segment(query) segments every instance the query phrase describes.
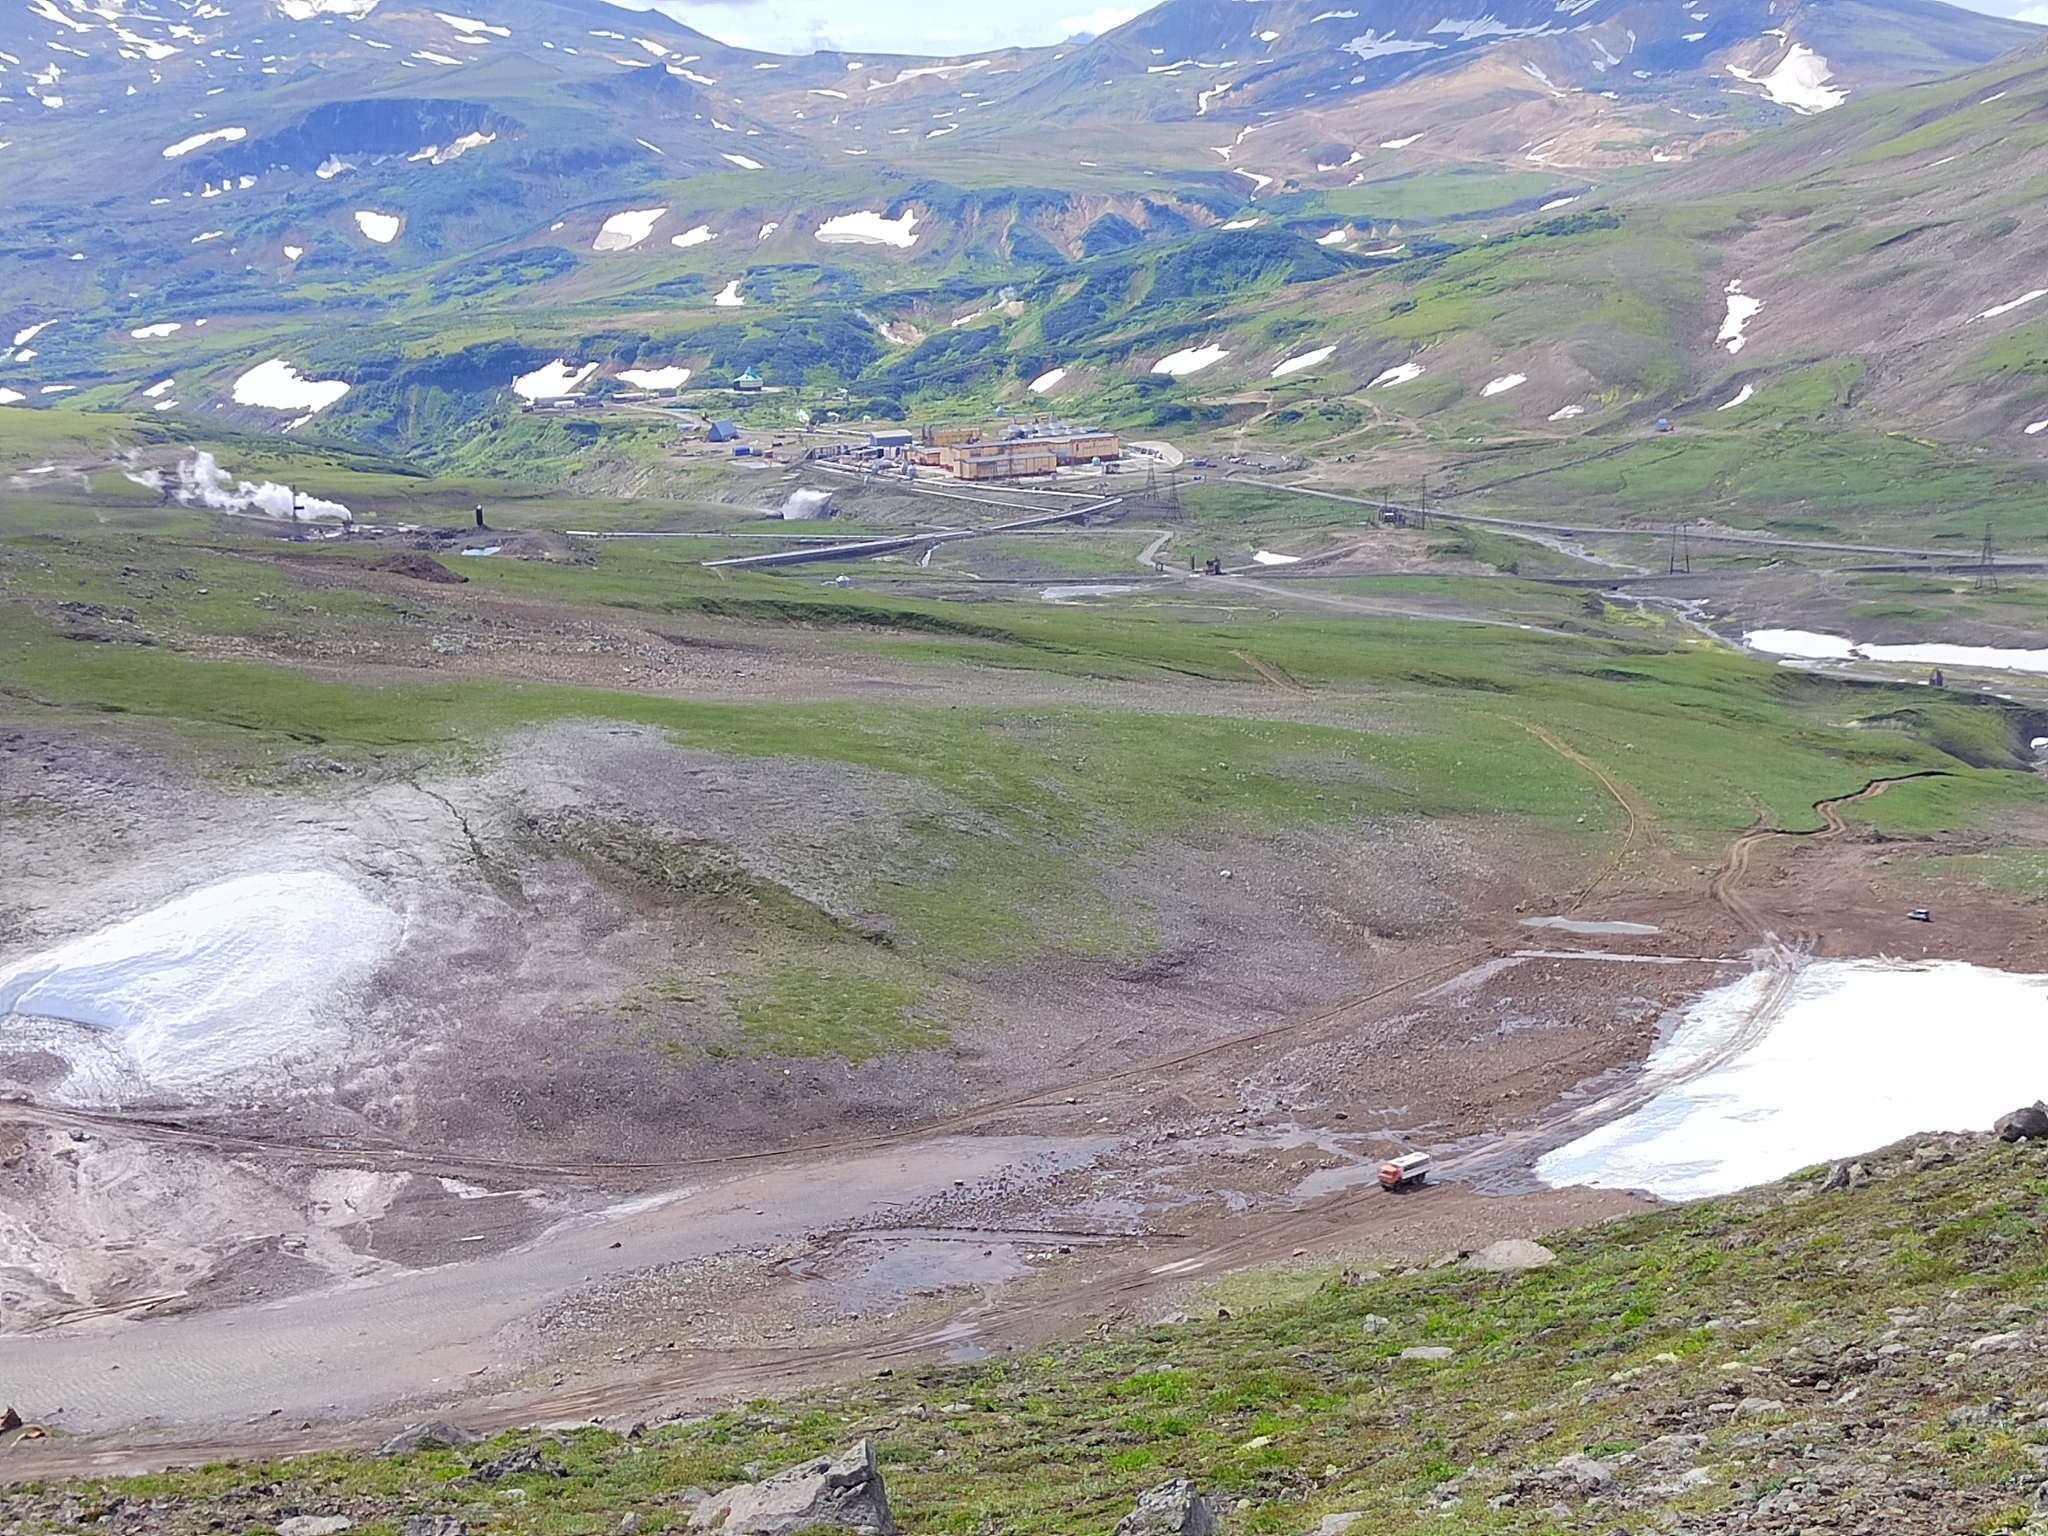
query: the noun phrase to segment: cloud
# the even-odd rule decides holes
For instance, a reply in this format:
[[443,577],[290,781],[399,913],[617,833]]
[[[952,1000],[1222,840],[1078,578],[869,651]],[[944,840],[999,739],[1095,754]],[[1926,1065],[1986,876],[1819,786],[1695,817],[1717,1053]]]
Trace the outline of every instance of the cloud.
[[1149,8],[1145,5],[1102,6],[1083,14],[1056,16],[1051,11],[1019,6],[991,7],[985,15],[960,6],[956,0],[866,0],[857,6],[827,4],[817,0],[608,0],[612,4],[631,11],[654,10],[728,45],[767,52],[799,54],[822,50],[952,56],[1016,46],[1043,46],[1060,42],[1078,33],[1101,34]]
[[1956,0],[1963,9],[2038,25],[2048,25],[2048,3],[2031,3],[2027,0]]

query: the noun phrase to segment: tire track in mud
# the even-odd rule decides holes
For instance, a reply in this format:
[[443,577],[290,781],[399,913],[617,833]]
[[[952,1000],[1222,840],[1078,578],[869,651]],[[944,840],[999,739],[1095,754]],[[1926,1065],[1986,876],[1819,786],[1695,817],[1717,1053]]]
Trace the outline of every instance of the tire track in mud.
[[[1840,807],[1876,797],[1895,784],[1949,775],[1941,769],[1870,780],[1856,791],[1812,802],[1823,826],[1809,830],[1756,828],[1732,840],[1722,866],[1709,881],[1708,894],[1762,943],[1752,954],[1754,972],[1763,978],[1756,994],[1731,1028],[1706,1049],[1666,1069],[1644,1071],[1622,1086],[1550,1120],[1493,1139],[1485,1148],[1439,1160],[1444,1173],[1472,1180],[1499,1179],[1531,1166],[1536,1155],[1638,1111],[1669,1090],[1711,1074],[1742,1056],[1767,1036],[1787,1007],[1819,935],[1799,933],[1789,943],[1770,930],[1742,889],[1757,850],[1770,838],[1789,837],[1820,841],[1844,836],[1849,829]],[[1600,770],[1530,726],[1533,733],[1598,776],[1621,799],[1619,791]]]
[[[1778,935],[1768,927],[1761,913],[1741,889],[1752,869],[1755,852],[1770,840],[1781,837],[1813,841],[1830,841],[1847,834],[1849,828],[1840,808],[1845,805],[1875,798],[1894,785],[1927,779],[1951,777],[1947,771],[1937,769],[1871,779],[1856,791],[1815,801],[1811,806],[1823,825],[1814,829],[1753,828],[1737,836],[1729,845],[1722,865],[1709,880],[1708,895],[1754,936],[1767,943],[1778,942]],[[1819,937],[1811,931],[1794,935],[1791,942],[1809,950]]]
[[1526,721],[1517,721],[1521,726],[1551,750],[1595,778],[1622,809],[1627,824],[1622,844],[1607,864],[1564,910],[1566,914],[1579,910],[1598,888],[1616,873],[1633,848],[1640,832],[1654,823],[1650,813],[1625,786],[1601,767],[1542,728]]
[[689,1158],[651,1161],[559,1162],[488,1158],[450,1150],[399,1145],[317,1143],[195,1127],[170,1118],[66,1109],[23,1101],[0,1103],[0,1122],[32,1123],[62,1128],[89,1127],[154,1142],[198,1147],[225,1155],[270,1154],[328,1166],[375,1166],[417,1173],[536,1176],[572,1181],[620,1175],[672,1175],[776,1160],[818,1158],[896,1147],[976,1130],[1022,1109],[1058,1106],[1063,1100],[1135,1079],[1166,1074],[1231,1051],[1331,1024],[1376,1001],[1453,976],[1506,951],[1500,944],[1488,943],[1459,949],[1452,956],[1324,1009],[1157,1058],[1000,1098],[955,1115],[897,1131]]

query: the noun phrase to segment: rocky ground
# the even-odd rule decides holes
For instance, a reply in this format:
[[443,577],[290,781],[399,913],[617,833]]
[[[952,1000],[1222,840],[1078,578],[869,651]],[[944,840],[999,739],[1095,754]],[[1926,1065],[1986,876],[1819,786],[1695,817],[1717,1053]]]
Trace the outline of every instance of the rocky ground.
[[[1140,1491],[1174,1475],[1190,1478],[1230,1532],[1482,1531],[1946,1533],[2030,1528],[2048,1502],[2048,1348],[2037,1278],[2048,1246],[2038,1194],[2048,1152],[1979,1136],[1923,1137],[1749,1193],[1471,1253],[1455,1249],[1377,1268],[1317,1262],[1183,1293],[1181,1310],[990,1361],[892,1372],[662,1427],[656,1405],[603,1428],[516,1432],[489,1442],[371,1461],[330,1456],[209,1468],[138,1481],[30,1485],[0,1497],[0,1517],[13,1532],[179,1533],[258,1528],[314,1536],[306,1518],[395,1532],[427,1520],[487,1531],[674,1529],[712,1492],[873,1437],[896,1516],[907,1529],[1108,1530]],[[0,1454],[15,1477],[65,1465],[31,1424]]]

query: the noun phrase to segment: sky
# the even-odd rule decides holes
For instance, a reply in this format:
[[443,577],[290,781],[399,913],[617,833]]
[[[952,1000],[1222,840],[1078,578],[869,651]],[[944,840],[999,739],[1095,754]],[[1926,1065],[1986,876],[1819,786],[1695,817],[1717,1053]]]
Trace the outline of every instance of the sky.
[[[954,56],[1009,46],[1050,45],[1079,34],[1099,35],[1149,7],[1146,3],[1095,5],[1086,0],[992,0],[964,5],[958,0],[610,0],[630,10],[654,9],[730,45],[781,53],[803,53],[820,50]],[[1966,8],[2048,25],[2048,0],[1969,0]]]

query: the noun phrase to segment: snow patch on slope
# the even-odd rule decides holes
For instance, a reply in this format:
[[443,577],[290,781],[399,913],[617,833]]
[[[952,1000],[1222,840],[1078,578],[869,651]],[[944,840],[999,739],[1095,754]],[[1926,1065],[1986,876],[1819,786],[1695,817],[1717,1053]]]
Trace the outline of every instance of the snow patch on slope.
[[295,367],[282,358],[273,358],[242,374],[234,383],[231,394],[237,404],[298,413],[317,412],[334,404],[349,392],[351,386],[342,380],[312,380],[301,377]]
[[914,210],[907,209],[892,221],[873,211],[866,210],[835,216],[822,223],[815,232],[815,238],[822,243],[886,245],[899,249],[911,249],[918,237],[914,230],[919,218]]
[[339,1058],[349,1034],[332,1004],[366,982],[394,951],[404,929],[400,917],[347,879],[323,870],[244,876],[203,888],[132,919],[0,969],[0,1038],[51,1050],[67,1060],[67,1077],[44,1093],[59,1103],[104,1105],[139,1096],[198,1097],[232,1086],[287,1086]]
[[1826,84],[1834,77],[1827,60],[1806,45],[1794,43],[1781,61],[1767,75],[1759,76],[1734,65],[1727,66],[1729,74],[1739,80],[1761,87],[1766,98],[1801,115],[1813,115],[1839,106],[1847,100],[1848,90]]
[[606,218],[593,243],[593,250],[599,252],[615,252],[631,249],[646,239],[655,225],[667,212],[666,208],[623,210]]
[[[1984,1129],[2014,1101],[2014,1085],[2048,1077],[2048,977],[2008,973],[1952,961],[1908,966],[1885,960],[1818,961],[1793,974],[1767,969],[1704,995],[1645,1065],[1646,1077],[1660,1091],[1643,1107],[1542,1157],[1536,1171],[1547,1184],[1642,1189],[1674,1201],[1720,1195],[1922,1131]],[[1928,1021],[1940,1021],[1941,1049],[1929,1049]]]
[[564,398],[575,393],[600,366],[594,361],[572,370],[564,359],[557,358],[537,369],[516,378],[511,386],[515,394],[530,401]]

